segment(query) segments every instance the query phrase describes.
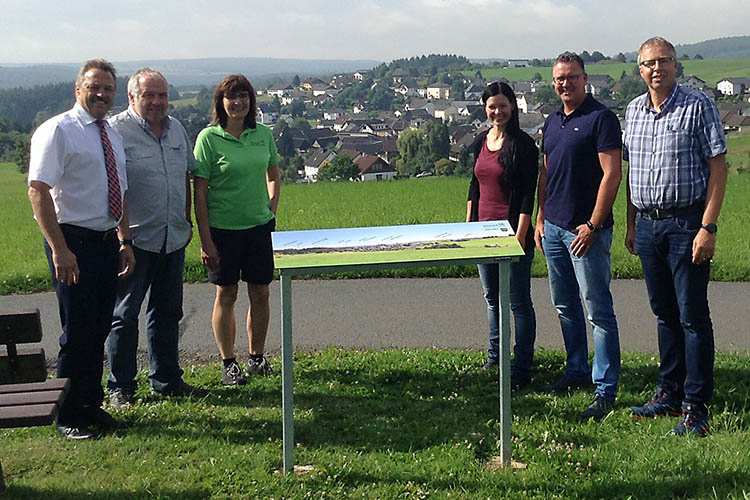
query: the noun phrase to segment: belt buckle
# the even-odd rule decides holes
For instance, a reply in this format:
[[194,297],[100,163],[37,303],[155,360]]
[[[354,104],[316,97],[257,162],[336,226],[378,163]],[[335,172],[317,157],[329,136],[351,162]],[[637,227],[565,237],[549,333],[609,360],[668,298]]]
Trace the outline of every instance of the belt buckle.
[[653,209],[652,210],[652,219],[656,220],[660,220],[662,219],[665,211],[659,208],[655,208]]

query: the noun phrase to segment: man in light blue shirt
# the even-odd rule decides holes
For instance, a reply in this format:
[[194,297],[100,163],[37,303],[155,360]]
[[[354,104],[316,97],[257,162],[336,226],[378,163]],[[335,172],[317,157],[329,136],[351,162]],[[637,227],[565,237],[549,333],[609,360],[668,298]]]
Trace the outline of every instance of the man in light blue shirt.
[[135,376],[137,371],[138,317],[143,301],[148,293],[146,335],[149,353],[149,379],[153,393],[175,396],[200,395],[205,392],[184,382],[178,359],[179,322],[182,317],[182,302],[184,251],[192,236],[189,174],[196,166],[185,129],[178,121],[167,115],[169,88],[162,74],[150,68],[141,68],[133,74],[128,83],[129,108],[108,120],[123,138],[129,183],[130,227],[133,248],[138,264],[134,274],[119,284],[117,297],[107,349],[111,371],[107,381],[111,407],[118,408],[131,403],[136,387]]
[[715,248],[718,219],[727,181],[726,146],[722,124],[715,105],[704,93],[676,84],[678,65],[674,45],[660,37],[653,37],[642,44],[638,53],[639,71],[648,88],[648,93],[634,99],[627,107],[625,141],[629,170],[626,248],[640,257],[652,312],[657,316],[657,332],[660,358],[656,392],[652,399],[641,406],[630,408],[636,417],[682,416],[672,430],[672,434],[705,436],[709,430],[708,408],[714,388],[714,334],[709,310],[707,290],[710,276],[710,264]]

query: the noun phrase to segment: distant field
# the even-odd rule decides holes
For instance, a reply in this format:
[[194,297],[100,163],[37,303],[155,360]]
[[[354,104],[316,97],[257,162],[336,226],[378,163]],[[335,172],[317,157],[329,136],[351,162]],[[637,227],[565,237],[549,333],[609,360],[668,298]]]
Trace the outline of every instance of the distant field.
[[171,100],[170,99],[169,104],[173,105],[176,108],[185,107],[191,105],[197,105],[198,99],[196,98],[186,98],[184,99]]
[[685,74],[691,74],[703,79],[709,86],[715,86],[721,79],[729,77],[741,77],[750,78],[750,58],[737,58],[729,59],[682,60]]
[[[552,67],[532,67],[530,68],[514,68],[504,69],[500,68],[482,69],[482,75],[486,80],[505,78],[511,81],[525,81],[532,80],[535,74],[539,73],[544,81],[551,81],[552,77]],[[635,65],[634,63],[601,63],[597,64],[587,64],[585,69],[588,74],[604,74],[608,75],[614,79],[619,80],[623,71],[630,75]]]
[[[715,86],[718,81],[727,77],[743,77],[750,78],[750,58],[735,58],[737,59],[682,60],[685,74],[691,74],[703,80],[710,86]],[[531,80],[536,73],[540,74],[544,80],[550,81],[552,77],[552,67],[535,67],[533,68],[512,68],[506,69],[490,68],[481,70],[483,78],[490,80],[502,77],[512,81]],[[636,65],[633,63],[599,63],[586,65],[586,73],[591,74],[606,74],[618,81],[623,71],[630,75]]]

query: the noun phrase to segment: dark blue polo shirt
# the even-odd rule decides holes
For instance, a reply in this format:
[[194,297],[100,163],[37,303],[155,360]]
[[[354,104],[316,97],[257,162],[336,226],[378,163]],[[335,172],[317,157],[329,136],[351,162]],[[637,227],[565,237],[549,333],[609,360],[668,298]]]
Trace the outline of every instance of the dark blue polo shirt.
[[[616,115],[589,95],[579,107],[569,115],[565,115],[562,106],[547,117],[543,130],[543,152],[546,156],[547,162],[546,200],[544,207],[545,219],[558,226],[572,230],[589,220],[593,211],[603,173],[597,153],[615,149],[620,149],[622,145],[621,129]],[[602,227],[609,227],[613,225],[613,217],[610,211]]]

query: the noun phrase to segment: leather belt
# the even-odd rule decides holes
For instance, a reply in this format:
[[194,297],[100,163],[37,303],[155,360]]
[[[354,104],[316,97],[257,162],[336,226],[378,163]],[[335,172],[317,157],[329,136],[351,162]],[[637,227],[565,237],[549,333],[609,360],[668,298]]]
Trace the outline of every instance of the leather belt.
[[78,226],[67,224],[60,224],[60,227],[64,234],[91,241],[105,241],[111,238],[116,238],[117,234],[116,227],[105,231],[98,231]]
[[661,208],[642,209],[638,212],[643,216],[653,220],[660,220],[679,217],[699,213],[703,213],[705,206],[705,202],[699,202],[685,207]]

